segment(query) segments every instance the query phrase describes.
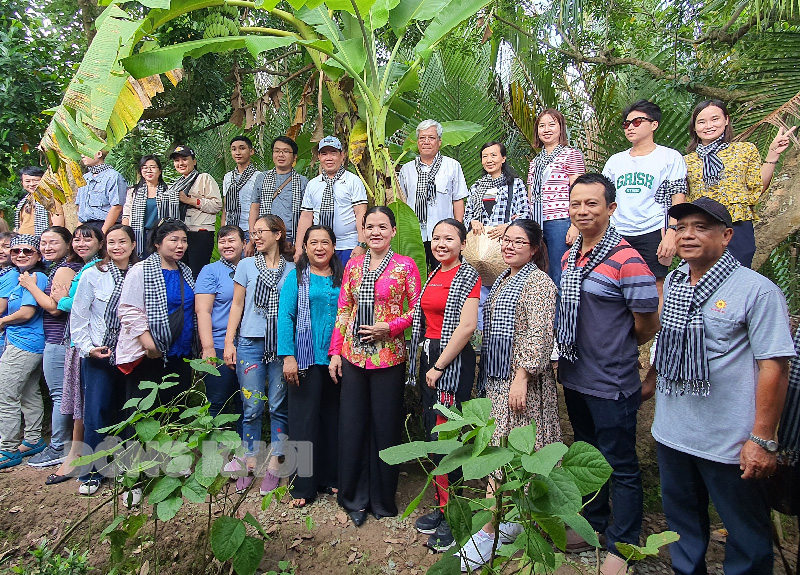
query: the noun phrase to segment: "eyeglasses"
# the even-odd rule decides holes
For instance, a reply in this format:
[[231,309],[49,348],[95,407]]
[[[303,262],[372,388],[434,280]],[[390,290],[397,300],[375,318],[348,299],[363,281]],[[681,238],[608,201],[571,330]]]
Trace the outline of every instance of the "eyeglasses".
[[424,141],[434,141],[439,140],[439,136],[420,136],[417,140],[421,142]]
[[276,233],[280,232],[280,230],[278,229],[267,229],[255,230],[255,229],[250,232],[254,237],[259,237],[269,232]]
[[526,245],[530,245],[530,242],[524,241],[519,239],[513,240],[503,237],[500,241],[501,246],[507,246],[510,244],[516,248],[520,248]]
[[643,117],[637,117],[631,120],[623,120],[622,125],[623,129],[627,129],[631,124],[635,127],[638,127],[645,121],[653,123],[655,120],[647,117],[641,116]]
[[293,150],[289,149],[273,149],[273,155],[292,155],[294,154]]
[[38,252],[36,249],[30,248],[11,248],[9,252],[13,255],[19,255],[21,254],[25,256],[30,256]]

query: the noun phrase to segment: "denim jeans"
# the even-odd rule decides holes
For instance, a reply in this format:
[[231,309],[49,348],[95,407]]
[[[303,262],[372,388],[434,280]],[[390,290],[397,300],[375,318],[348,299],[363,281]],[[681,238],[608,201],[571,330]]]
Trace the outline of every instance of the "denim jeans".
[[[562,270],[561,265],[561,260],[564,254],[568,251],[570,247],[565,240],[566,235],[571,223],[569,218],[551,220],[543,222],[543,238],[548,251],[548,274],[555,284],[557,290],[556,313],[558,314],[560,302],[560,283]],[[556,325],[558,325],[558,318],[556,314]]]
[[279,436],[288,434],[288,406],[286,385],[283,379],[283,360],[277,359],[265,364],[263,360],[265,339],[240,337],[236,349],[237,353],[236,372],[242,392],[243,416],[242,421],[243,439],[247,456],[254,456],[258,450],[258,444],[261,440],[262,418],[264,410],[264,400],[258,396],[263,396],[266,385],[270,420],[270,427],[273,455],[284,455],[284,450]]
[[51,435],[50,446],[55,449],[62,449],[65,443],[72,439],[72,428],[73,416],[61,414],[60,407],[63,387],[66,346],[60,344],[46,343],[43,355],[43,371],[53,405],[51,417]]
[[678,575],[703,575],[707,573],[706,556],[710,536],[709,495],[728,532],[723,567],[725,575],[771,575],[773,571],[773,549],[771,537],[770,509],[765,496],[763,484],[758,480],[743,480],[739,465],[719,463],[681,452],[656,443],[661,483],[663,506],[669,529],[680,534],[680,540],[670,545],[670,555],[674,572]]
[[[81,380],[84,397],[84,443],[94,451],[107,435],[96,431],[117,423],[123,420],[122,408],[125,392],[122,373],[106,359],[99,359],[87,357],[81,359]],[[91,478],[90,473],[82,473],[80,480],[85,481]]]
[[[615,400],[594,397],[565,387],[564,392],[569,418],[573,428],[575,441],[584,441],[597,448],[613,468],[611,477],[593,500],[587,502],[582,514],[595,530],[606,535],[608,551],[621,555],[616,549],[616,542],[639,544],[643,512],[643,492],[641,474],[636,449],[636,428],[638,408],[641,402],[641,390],[626,398],[622,394]],[[613,522],[611,508],[609,504],[609,491],[613,504]],[[592,495],[585,497],[585,502],[591,499]]]
[[[206,391],[206,396],[210,403],[209,415],[215,416],[222,412],[236,414],[240,416],[236,423],[236,429],[240,436],[242,435],[242,399],[236,370],[232,369],[226,365],[218,365],[219,376],[204,374],[204,380]],[[225,350],[217,348],[215,357],[222,358]]]

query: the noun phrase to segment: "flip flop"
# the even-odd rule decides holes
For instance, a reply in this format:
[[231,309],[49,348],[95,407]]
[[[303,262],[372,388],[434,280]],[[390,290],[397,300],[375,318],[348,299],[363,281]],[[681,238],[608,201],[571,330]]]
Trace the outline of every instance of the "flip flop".
[[18,449],[11,451],[4,451],[0,450],[0,469],[4,469],[16,466],[21,464],[23,456]]
[[21,444],[22,445],[29,448],[28,450],[24,451],[20,451],[21,457],[23,458],[31,456],[41,452],[47,447],[47,443],[41,438],[36,444],[31,444],[28,442],[23,440]]
[[67,475],[59,475],[54,473],[47,476],[45,483],[47,485],[52,485],[60,483],[71,479],[71,477]]

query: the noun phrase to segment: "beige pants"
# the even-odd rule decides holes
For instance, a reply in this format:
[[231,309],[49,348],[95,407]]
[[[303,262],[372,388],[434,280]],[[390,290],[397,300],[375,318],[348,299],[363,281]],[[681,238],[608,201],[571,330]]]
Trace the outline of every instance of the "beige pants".
[[29,353],[8,343],[0,359],[0,451],[11,451],[17,449],[20,443],[21,414],[24,418],[25,424],[23,440],[34,446],[41,438],[41,433],[44,411],[43,401],[39,385],[42,371],[42,354]]

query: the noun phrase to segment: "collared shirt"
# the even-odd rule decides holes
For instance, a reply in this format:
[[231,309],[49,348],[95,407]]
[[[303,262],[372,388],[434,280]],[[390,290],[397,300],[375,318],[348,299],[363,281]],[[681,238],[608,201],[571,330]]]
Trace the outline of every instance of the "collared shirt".
[[[239,199],[241,210],[238,225],[243,231],[249,231],[249,217],[252,200],[257,194],[254,187],[256,181],[262,172],[256,170],[239,191]],[[227,194],[232,182],[231,172],[227,172],[224,176],[222,194],[224,205]],[[242,175],[237,172],[239,177]]]
[[78,207],[78,219],[82,222],[93,220],[105,220],[112,206],[124,206],[128,185],[122,175],[112,168],[104,170],[97,174],[87,173],[83,176],[87,184],[79,188],[76,195],[75,203]]
[[[435,224],[444,219],[454,217],[453,202],[466,198],[469,194],[462,168],[459,162],[447,156],[442,156],[442,163],[434,181],[437,193],[435,203],[428,206],[428,225],[421,225],[422,241],[430,241],[433,228]],[[406,202],[414,210],[416,203],[416,191],[418,177],[415,160],[404,164],[398,175],[399,184],[406,195]],[[429,169],[424,163],[422,170]]]
[[[345,171],[343,175],[336,181],[333,187],[334,203],[334,217],[333,230],[337,240],[336,245],[337,250],[351,250],[358,246],[358,225],[355,214],[354,206],[368,203],[365,186],[355,174]],[[323,193],[326,185],[321,174],[309,181],[306,187],[301,207],[301,211],[313,211],[313,221],[315,225],[319,224],[319,215]]]
[[82,357],[87,357],[92,349],[103,345],[106,329],[105,312],[115,286],[115,282],[111,273],[107,271],[102,271],[93,264],[90,268],[86,269],[79,280],[71,312],[69,317],[71,340]]

